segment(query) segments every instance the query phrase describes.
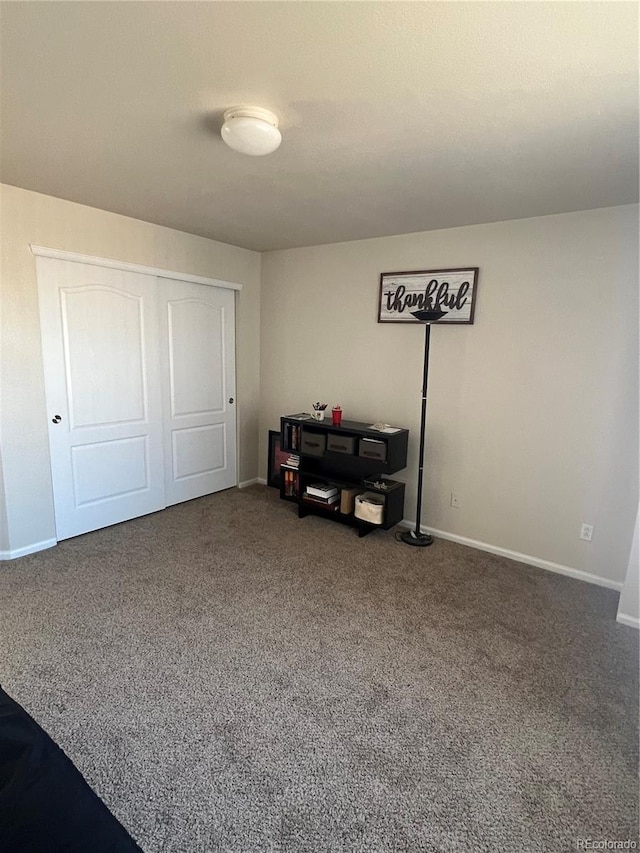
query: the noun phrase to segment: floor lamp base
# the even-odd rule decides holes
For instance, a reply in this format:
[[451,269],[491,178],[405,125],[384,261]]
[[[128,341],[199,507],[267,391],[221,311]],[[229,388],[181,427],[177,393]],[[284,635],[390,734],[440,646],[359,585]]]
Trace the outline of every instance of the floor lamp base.
[[397,539],[413,546],[424,547],[431,545],[433,542],[433,537],[427,534],[419,533],[409,530],[397,534]]

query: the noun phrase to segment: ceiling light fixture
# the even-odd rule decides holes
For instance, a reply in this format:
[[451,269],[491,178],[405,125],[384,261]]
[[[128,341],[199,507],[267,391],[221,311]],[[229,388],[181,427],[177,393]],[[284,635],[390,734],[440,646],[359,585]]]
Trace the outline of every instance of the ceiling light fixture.
[[251,106],[247,107],[243,106],[230,108],[224,112],[224,122],[221,129],[221,136],[225,143],[235,151],[252,156],[261,156],[271,153],[277,149],[281,142],[281,134],[278,128],[278,117],[266,109]]

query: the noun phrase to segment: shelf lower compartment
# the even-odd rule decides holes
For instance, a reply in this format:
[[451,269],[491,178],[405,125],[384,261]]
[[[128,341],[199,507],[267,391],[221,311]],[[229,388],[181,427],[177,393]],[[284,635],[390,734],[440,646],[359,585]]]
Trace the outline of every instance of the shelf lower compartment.
[[312,509],[316,509],[325,514],[330,515],[336,515],[340,514],[340,502],[339,500],[331,504],[324,504],[305,498],[303,494],[300,502],[304,507],[308,507]]
[[287,465],[280,465],[280,472],[281,476],[280,499],[297,503],[299,499],[299,493],[300,473],[298,469]]
[[323,506],[301,500],[296,502],[298,503],[298,517],[303,518],[309,515],[315,515],[326,519],[330,519],[350,527],[357,529],[361,538],[374,530],[388,530],[395,526],[400,521],[386,522],[380,524],[376,524],[368,522],[355,516],[353,512],[346,514],[342,513],[338,510],[331,510]]

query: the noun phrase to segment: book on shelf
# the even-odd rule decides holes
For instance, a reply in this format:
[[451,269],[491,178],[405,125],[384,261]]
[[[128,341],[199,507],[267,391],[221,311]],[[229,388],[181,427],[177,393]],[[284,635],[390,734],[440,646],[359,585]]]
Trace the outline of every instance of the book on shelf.
[[341,499],[339,494],[332,495],[326,498],[319,497],[315,495],[309,494],[305,489],[304,496],[309,498],[317,502],[325,504],[332,504],[337,502]]
[[296,413],[298,414],[287,415],[285,419],[294,420],[308,420],[312,419],[311,413]]
[[283,473],[284,479],[284,486],[283,490],[286,497],[298,497],[298,475],[297,471],[284,469]]
[[300,457],[292,454],[288,458],[284,464],[289,467],[295,468],[299,468]]
[[325,499],[333,496],[338,495],[338,488],[325,483],[315,483],[307,485],[306,491],[309,495]]
[[310,504],[323,507],[332,510],[339,510],[339,502],[340,498],[339,495],[334,495],[327,499],[320,498],[309,495],[306,491],[303,494],[303,501]]
[[283,434],[284,445],[283,449],[289,451],[295,451],[300,449],[300,431],[301,427],[297,424],[293,424],[286,422],[284,425],[284,436]]

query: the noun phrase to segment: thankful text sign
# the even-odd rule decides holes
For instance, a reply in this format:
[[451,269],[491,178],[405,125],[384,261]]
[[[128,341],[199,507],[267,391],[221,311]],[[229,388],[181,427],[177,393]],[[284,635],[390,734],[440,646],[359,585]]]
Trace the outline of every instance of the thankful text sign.
[[448,312],[438,323],[473,323],[478,272],[478,268],[456,269],[387,273],[381,273],[378,322],[419,322],[410,312],[421,310],[439,309]]

